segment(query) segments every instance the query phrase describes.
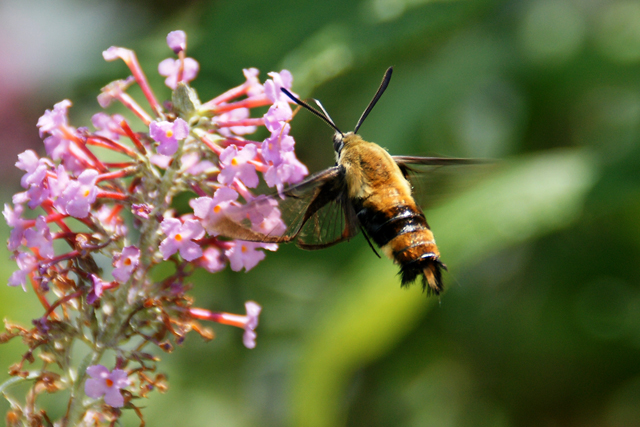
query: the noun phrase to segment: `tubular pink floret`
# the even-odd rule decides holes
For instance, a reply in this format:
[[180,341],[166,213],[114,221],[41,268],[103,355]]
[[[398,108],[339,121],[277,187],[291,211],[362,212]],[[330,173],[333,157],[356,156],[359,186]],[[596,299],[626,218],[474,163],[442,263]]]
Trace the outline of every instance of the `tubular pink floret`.
[[130,96],[125,91],[135,79],[131,78],[129,79],[115,81],[102,88],[102,92],[98,97],[98,102],[103,108],[107,108],[114,99],[120,101],[124,106],[130,110],[147,125],[154,119]]
[[269,105],[272,103],[266,95],[262,95],[251,98],[248,98],[243,100],[227,104],[218,104],[211,106],[207,103],[202,106],[201,110],[211,112],[217,114],[241,108],[254,108]]
[[[134,144],[138,150],[143,155],[147,153],[146,149],[136,134],[132,131],[127,122],[123,120],[120,124],[125,133],[130,139]],[[144,122],[148,125],[150,123]]]
[[218,323],[237,327],[246,330],[243,339],[244,345],[248,348],[255,348],[255,341],[256,335],[254,331],[257,328],[259,315],[262,309],[260,305],[252,301],[245,302],[247,315],[240,315],[223,312],[212,312],[208,310],[200,308],[190,308],[188,311],[191,316],[196,319],[212,321]]
[[[94,135],[90,135],[87,139],[87,144],[98,146],[110,149],[114,151],[122,153],[130,157],[136,158],[136,153],[127,147],[123,145],[118,142],[111,140],[105,137]],[[103,164],[107,164],[103,162]]]
[[235,98],[245,95],[251,95],[250,92],[255,91],[264,92],[263,86],[259,84],[257,77],[259,73],[257,69],[242,70],[243,71],[247,80],[242,84],[225,92],[202,105],[203,111],[211,110],[216,106],[227,102]]
[[149,85],[146,77],[138,61],[135,53],[131,50],[113,46],[102,53],[105,60],[110,61],[114,60],[118,58],[122,59],[131,71],[136,81],[142,90],[144,95],[157,116],[162,116],[162,109]]
[[250,118],[248,119],[240,120],[224,122],[218,121],[216,123],[218,127],[235,127],[258,126],[264,126],[264,118]]

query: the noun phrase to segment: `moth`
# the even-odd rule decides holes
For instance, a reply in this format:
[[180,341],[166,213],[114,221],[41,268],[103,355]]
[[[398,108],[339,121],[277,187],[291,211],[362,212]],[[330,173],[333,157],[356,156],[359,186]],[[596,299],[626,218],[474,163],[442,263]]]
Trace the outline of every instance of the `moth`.
[[[333,144],[336,156],[336,164],[307,178],[302,182],[285,189],[280,195],[262,196],[235,210],[231,209],[219,217],[214,227],[221,236],[242,240],[272,243],[285,243],[295,241],[300,248],[308,250],[322,249],[350,239],[361,231],[372,249],[379,256],[373,244],[377,245],[386,256],[400,266],[401,286],[407,286],[420,277],[424,289],[437,295],[443,290],[442,269],[446,270],[432,232],[421,208],[416,202],[412,193],[412,183],[420,166],[444,166],[477,163],[475,159],[428,157],[392,156],[377,144],[364,140],[356,133],[388,86],[393,71],[391,66],[386,72],[379,88],[360,118],[352,132],[342,133],[318,101],[319,111],[282,88],[283,92],[296,103],[319,117],[334,129]],[[277,206],[286,226],[271,230],[256,230],[246,218],[254,211],[264,211]]]

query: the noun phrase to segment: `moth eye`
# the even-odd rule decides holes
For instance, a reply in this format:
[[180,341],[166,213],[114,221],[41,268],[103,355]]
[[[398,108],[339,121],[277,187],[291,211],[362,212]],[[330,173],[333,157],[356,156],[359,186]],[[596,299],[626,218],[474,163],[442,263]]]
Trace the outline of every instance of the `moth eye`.
[[333,143],[334,149],[336,153],[340,153],[344,145],[343,139],[340,134],[339,136],[338,134],[333,137]]

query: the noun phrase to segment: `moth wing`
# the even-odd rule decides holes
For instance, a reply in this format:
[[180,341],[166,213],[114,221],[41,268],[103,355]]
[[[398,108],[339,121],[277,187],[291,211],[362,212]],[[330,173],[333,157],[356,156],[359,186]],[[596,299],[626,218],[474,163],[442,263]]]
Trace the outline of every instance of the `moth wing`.
[[[337,196],[338,197],[321,200],[322,205],[313,213],[308,209],[309,216],[302,226],[296,242],[301,249],[311,250],[322,249],[350,239],[358,233],[359,229],[357,217],[354,209],[344,191],[344,186],[342,184]],[[337,195],[326,192],[325,196],[330,195]]]
[[340,167],[336,166],[313,175],[300,183],[287,188],[280,194],[260,196],[244,205],[230,207],[208,228],[218,235],[234,239],[271,243],[286,243],[295,241],[301,248],[311,250],[324,248],[348,239],[357,234],[358,228],[355,213],[344,193],[344,172]]
[[398,156],[392,156],[405,177],[411,184],[413,188],[412,194],[416,202],[424,209],[434,206],[453,194],[461,192],[471,187],[485,176],[492,170],[491,165],[495,165],[494,161],[482,159],[434,157]]

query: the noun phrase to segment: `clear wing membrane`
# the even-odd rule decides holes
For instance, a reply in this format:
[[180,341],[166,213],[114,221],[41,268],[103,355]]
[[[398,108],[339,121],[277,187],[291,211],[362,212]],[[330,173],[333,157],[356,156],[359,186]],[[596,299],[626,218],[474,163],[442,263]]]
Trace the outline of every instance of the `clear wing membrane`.
[[[301,248],[311,250],[324,248],[353,237],[358,231],[355,213],[344,193],[344,172],[336,166],[315,174],[304,181],[284,190],[281,197],[277,194],[259,197],[242,206],[230,208],[221,215],[212,227],[217,234],[228,238],[269,243],[284,243],[295,241]],[[274,209],[277,210],[275,221],[272,217]]]
[[450,195],[458,193],[472,187],[490,172],[495,162],[490,160],[461,158],[399,156],[392,156],[400,168],[405,177],[411,184],[413,188],[413,196],[417,203],[424,209],[431,207],[445,199]]

